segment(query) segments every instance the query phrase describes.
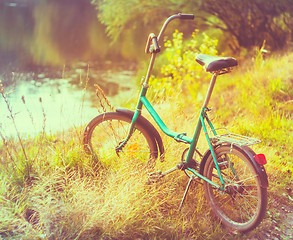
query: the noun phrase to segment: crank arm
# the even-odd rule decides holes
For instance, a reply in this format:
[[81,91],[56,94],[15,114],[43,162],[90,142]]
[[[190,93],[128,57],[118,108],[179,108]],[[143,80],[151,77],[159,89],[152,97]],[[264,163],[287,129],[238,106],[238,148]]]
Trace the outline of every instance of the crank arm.
[[180,170],[181,170],[181,166],[182,165],[178,164],[176,166],[164,172],[158,171],[159,172],[150,173],[148,177],[148,181],[147,184],[149,184],[157,182],[162,178],[167,175],[175,171]]

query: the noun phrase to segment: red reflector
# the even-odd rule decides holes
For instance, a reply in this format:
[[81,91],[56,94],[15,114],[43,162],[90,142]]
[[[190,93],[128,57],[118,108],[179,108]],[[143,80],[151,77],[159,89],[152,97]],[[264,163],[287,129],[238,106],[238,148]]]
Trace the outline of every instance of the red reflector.
[[260,165],[265,165],[267,162],[266,158],[264,154],[258,154],[254,156],[255,161]]

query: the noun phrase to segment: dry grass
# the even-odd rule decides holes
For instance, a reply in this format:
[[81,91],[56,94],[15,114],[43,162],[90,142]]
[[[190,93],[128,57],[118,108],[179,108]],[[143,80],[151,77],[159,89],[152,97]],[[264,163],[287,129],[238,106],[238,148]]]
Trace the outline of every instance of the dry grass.
[[[146,174],[130,174],[132,166],[127,163],[127,158],[119,169],[108,169],[101,166],[90,157],[85,155],[81,142],[82,128],[76,127],[70,131],[57,135],[47,135],[43,132],[36,139],[28,139],[22,143],[26,153],[26,158],[18,141],[3,138],[0,147],[0,238],[9,239],[252,239],[258,230],[253,231],[245,236],[231,233],[223,227],[210,211],[205,199],[202,185],[194,181],[187,197],[186,202],[180,213],[178,208],[188,180],[183,172],[178,172],[168,175],[158,182],[150,185],[146,184]],[[215,121],[229,126],[234,130],[253,134],[256,128],[253,124],[256,116],[252,114],[255,110],[252,106],[243,108],[243,98],[235,82],[230,84],[223,84],[221,90],[226,93],[225,98],[226,104],[214,98],[215,106],[223,108],[223,112],[213,111],[211,116]],[[169,99],[157,103],[156,110],[162,114],[162,118],[170,129],[180,132],[187,132],[188,136],[192,137],[198,113],[193,110],[200,106],[200,102],[195,101],[190,109],[186,104],[185,98],[179,96],[166,103]],[[278,142],[272,142],[269,147],[265,141],[255,149],[265,152],[270,162],[267,167],[271,185],[269,190],[271,194],[277,195],[279,190],[283,193],[288,185],[292,180],[291,176],[284,177],[282,172],[291,170],[289,152],[285,149],[289,145],[282,145],[283,152],[276,150]],[[166,148],[166,159],[164,163],[157,162],[156,169],[167,170],[180,161],[182,152],[188,146],[180,144],[165,136],[163,140]],[[268,215],[260,226],[260,230],[272,221],[272,216]],[[263,121],[262,132],[256,132],[261,137],[270,124]],[[206,147],[201,138],[199,149],[204,152]],[[232,101],[238,115],[231,111],[230,101]],[[292,122],[292,115],[288,114],[286,118]],[[212,99],[220,93],[215,92]],[[263,113],[266,106],[261,106]],[[277,179],[284,184],[277,184]],[[269,209],[272,214],[274,209]],[[27,172],[29,168],[29,179]]]
[[[147,176],[143,174],[129,174],[132,166],[127,163],[127,158],[119,169],[106,169],[94,163],[91,158],[85,155],[79,140],[82,136],[78,136],[79,130],[74,130],[63,136],[63,140],[55,141],[55,137],[43,135],[34,143],[27,140],[26,146],[29,159],[34,158],[30,165],[31,173],[31,181],[17,179],[18,175],[8,175],[2,172],[1,177],[1,188],[2,196],[0,200],[1,207],[0,236],[10,239],[133,239],[174,239],[183,238],[190,239],[203,238],[208,239],[222,232],[218,221],[212,221],[209,212],[205,213],[206,205],[201,185],[194,183],[181,213],[178,208],[188,180],[184,173],[180,172],[167,176],[159,182],[150,185],[146,184]],[[172,167],[180,160],[182,151],[167,139],[165,139],[167,148],[171,152],[164,163],[158,163],[157,167],[163,170]],[[16,170],[11,162],[1,165]],[[169,124],[171,128],[177,126],[177,120]],[[19,161],[20,156],[13,155],[14,161]],[[182,149],[186,148],[183,143]],[[180,121],[188,118],[184,117]]]

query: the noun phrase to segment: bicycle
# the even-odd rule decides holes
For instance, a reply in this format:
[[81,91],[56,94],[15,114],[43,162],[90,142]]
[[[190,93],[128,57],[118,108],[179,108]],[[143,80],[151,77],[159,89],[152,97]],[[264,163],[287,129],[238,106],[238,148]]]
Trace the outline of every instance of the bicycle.
[[[163,161],[165,151],[161,136],[156,129],[141,113],[143,105],[164,133],[178,142],[185,143],[190,145],[182,155],[182,160],[168,171],[149,173],[149,181],[154,182],[167,175],[178,170],[184,171],[189,178],[186,189],[179,207],[181,209],[186,198],[191,183],[194,179],[203,180],[206,199],[216,216],[218,216],[223,224],[232,229],[243,232],[249,231],[256,227],[262,220],[266,212],[268,179],[264,166],[267,162],[264,154],[257,154],[249,147],[260,142],[256,139],[231,133],[225,128],[215,128],[208,116],[208,112],[211,110],[208,106],[217,77],[223,74],[231,72],[232,68],[238,65],[237,59],[229,57],[217,57],[201,54],[196,57],[196,61],[203,66],[206,71],[213,75],[198,119],[193,137],[189,137],[184,133],[178,133],[169,129],[147,99],[146,94],[149,87],[149,78],[154,65],[156,54],[160,52],[159,42],[168,24],[174,19],[193,20],[195,15],[179,13],[168,18],[163,25],[158,36],[151,32],[148,38],[145,51],[151,54],[149,66],[145,78],[143,77],[141,91],[135,111],[124,109],[104,113],[94,118],[87,126],[84,132],[83,142],[86,153],[93,155],[100,161],[106,163],[125,157],[127,161],[133,160],[133,165],[141,169],[152,170],[158,157]],[[199,137],[203,129],[209,148],[205,153],[201,154],[197,148]],[[201,159],[200,163],[193,158],[196,153]]]

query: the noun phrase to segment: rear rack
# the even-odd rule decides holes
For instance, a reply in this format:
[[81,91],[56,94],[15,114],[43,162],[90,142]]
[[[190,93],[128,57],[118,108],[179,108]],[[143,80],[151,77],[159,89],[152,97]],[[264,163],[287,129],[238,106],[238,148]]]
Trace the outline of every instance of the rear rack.
[[[210,138],[211,142],[216,145],[217,144],[228,143],[232,145],[236,145],[241,147],[244,146],[249,146],[260,143],[261,141],[257,139],[245,136],[234,134],[228,131],[228,129],[224,128],[216,128],[218,129],[213,129],[211,130],[212,134],[209,135],[215,134],[211,137]],[[225,131],[225,133],[217,135],[215,135],[216,131]]]

